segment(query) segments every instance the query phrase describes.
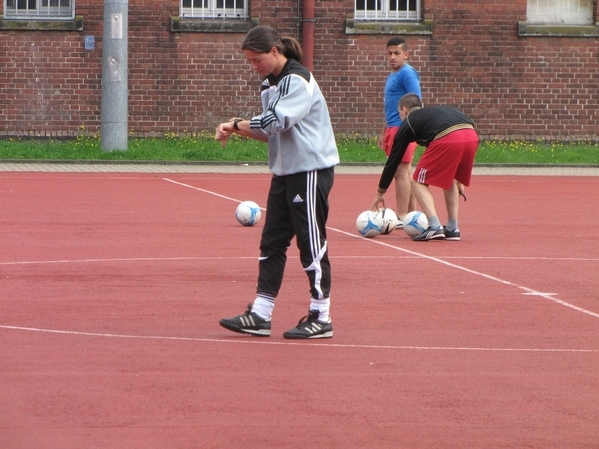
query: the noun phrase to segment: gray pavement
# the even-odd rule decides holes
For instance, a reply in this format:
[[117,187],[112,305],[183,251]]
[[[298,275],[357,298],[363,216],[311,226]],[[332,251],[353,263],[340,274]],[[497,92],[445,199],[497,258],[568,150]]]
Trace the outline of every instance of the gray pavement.
[[[48,162],[12,162],[0,162],[0,172],[30,172],[115,173],[268,173],[267,165],[260,164],[200,164],[140,163],[111,163],[91,162],[87,163],[69,162],[52,163]],[[497,165],[493,166],[475,166],[473,171],[475,175],[569,176],[599,176],[599,166],[520,166]],[[370,164],[366,165],[352,164],[341,164],[336,169],[337,174],[380,174],[384,165]]]

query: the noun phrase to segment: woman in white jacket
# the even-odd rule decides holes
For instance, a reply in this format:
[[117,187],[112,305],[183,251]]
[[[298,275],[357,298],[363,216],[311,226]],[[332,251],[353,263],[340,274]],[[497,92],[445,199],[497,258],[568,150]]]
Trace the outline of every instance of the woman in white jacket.
[[268,196],[266,216],[260,243],[259,271],[256,296],[244,314],[220,320],[220,325],[232,331],[259,336],[269,336],[271,331],[271,317],[284,274],[287,249],[295,235],[301,262],[309,280],[310,304],[308,315],[303,317],[296,326],[283,334],[285,338],[299,339],[332,337],[333,331],[329,313],[330,305],[331,272],[326,237],[326,223],[329,211],[328,196],[333,185],[334,167],[340,162],[327,105],[318,85],[309,70],[301,64],[302,53],[300,44],[291,37],[280,37],[276,30],[267,26],[259,26],[251,30],[244,39],[242,50],[252,69],[264,77],[261,94],[263,113],[248,120],[236,118],[217,126],[215,138],[224,144],[232,133],[268,142],[268,164],[273,175]]

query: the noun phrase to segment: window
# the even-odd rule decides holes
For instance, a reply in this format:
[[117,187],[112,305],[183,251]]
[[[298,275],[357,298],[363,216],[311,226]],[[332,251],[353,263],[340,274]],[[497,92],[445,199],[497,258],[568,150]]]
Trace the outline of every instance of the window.
[[75,17],[75,0],[4,0],[4,18],[9,19],[30,19],[51,20],[73,20]]
[[529,37],[563,36],[595,38],[599,36],[599,26],[593,21],[595,0],[527,0],[527,20],[518,22],[518,35]]
[[420,0],[355,0],[355,20],[378,20],[401,21],[413,21],[420,20]]
[[247,4],[246,0],[181,0],[180,17],[185,18],[242,18],[244,19],[248,17],[247,10]]
[[589,25],[593,24],[593,0],[528,0],[527,5],[527,24],[550,25]]

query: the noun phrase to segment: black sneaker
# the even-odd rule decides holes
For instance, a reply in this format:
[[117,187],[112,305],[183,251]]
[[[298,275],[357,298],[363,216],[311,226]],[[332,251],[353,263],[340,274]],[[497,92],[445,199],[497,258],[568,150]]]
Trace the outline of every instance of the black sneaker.
[[460,239],[460,233],[459,229],[457,229],[450,231],[446,229],[444,229],[445,240],[454,241],[459,241]]
[[433,229],[430,225],[425,231],[418,235],[412,238],[413,241],[426,241],[440,239],[445,239],[445,235],[444,233],[443,226],[437,229]]
[[331,338],[333,335],[333,330],[331,321],[326,323],[318,321],[319,311],[310,310],[308,315],[303,317],[295,328],[289,330],[283,334],[283,337],[289,339],[302,339],[325,338]]
[[270,320],[264,320],[252,312],[252,304],[250,303],[245,313],[231,318],[225,318],[220,320],[219,323],[221,326],[234,332],[242,333],[257,336],[268,337],[271,333],[271,324]]

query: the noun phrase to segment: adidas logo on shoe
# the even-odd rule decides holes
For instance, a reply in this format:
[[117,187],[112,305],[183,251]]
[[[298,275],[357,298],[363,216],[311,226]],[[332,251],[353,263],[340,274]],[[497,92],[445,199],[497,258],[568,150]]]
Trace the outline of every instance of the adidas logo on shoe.
[[435,229],[429,226],[425,231],[412,238],[413,241],[425,241],[445,239],[446,238],[443,227]]
[[298,193],[294,198],[293,201],[295,203],[304,202],[304,201]]
[[283,334],[283,337],[287,339],[304,339],[327,338],[331,338],[333,335],[333,330],[331,321],[325,322],[318,321],[319,311],[310,310],[308,316],[303,317],[295,328],[291,329]]

